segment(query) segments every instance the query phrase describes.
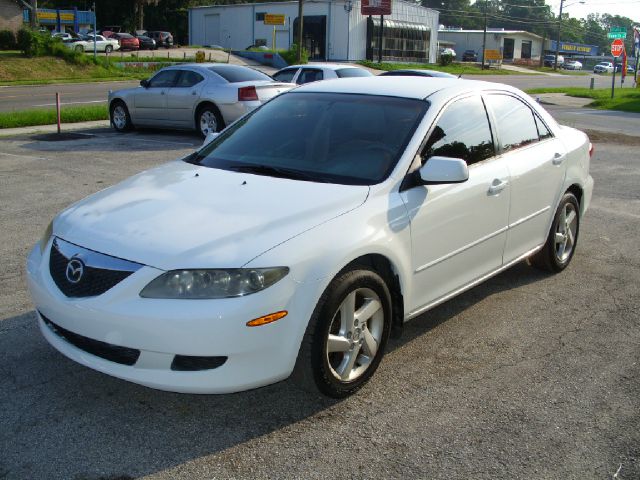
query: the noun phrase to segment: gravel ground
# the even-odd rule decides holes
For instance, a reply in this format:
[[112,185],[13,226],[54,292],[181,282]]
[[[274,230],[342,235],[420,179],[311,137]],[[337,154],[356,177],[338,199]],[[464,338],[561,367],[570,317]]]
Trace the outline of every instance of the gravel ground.
[[234,395],[214,396],[181,395],[152,390],[102,375],[65,359],[44,341],[37,329],[24,278],[24,258],[54,213],[72,202],[144,169],[184,154],[201,141],[195,136],[143,131],[121,136],[100,128],[84,139],[55,142],[38,141],[31,137],[0,138],[0,258],[5,266],[0,273],[0,479],[71,479],[76,480],[234,478],[260,478],[600,479],[613,478],[640,479],[640,319],[638,314],[640,266],[639,232],[640,220],[639,166],[636,146],[598,143],[591,167],[596,184],[592,207],[582,225],[578,249],[569,269],[556,277],[541,273],[523,263],[407,324],[403,338],[391,342],[386,356],[373,380],[354,397],[338,402],[300,392],[288,382]]

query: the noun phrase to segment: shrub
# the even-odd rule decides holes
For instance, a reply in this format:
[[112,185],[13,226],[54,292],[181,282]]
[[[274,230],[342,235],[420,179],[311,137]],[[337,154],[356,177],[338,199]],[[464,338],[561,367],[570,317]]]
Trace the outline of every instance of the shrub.
[[45,37],[38,32],[28,28],[23,28],[18,31],[17,38],[17,43],[18,49],[22,51],[25,56],[30,57],[41,55],[44,50]]
[[440,65],[442,66],[446,66],[451,64],[453,60],[453,56],[449,54],[443,54],[441,55],[440,56]]
[[280,56],[290,65],[299,63],[304,64],[308,63],[309,57],[309,53],[306,49],[302,48],[302,57],[300,62],[298,62],[297,57],[297,48],[298,48],[296,44],[292,44],[289,50],[284,50],[279,52]]
[[0,50],[11,50],[16,49],[16,38],[14,32],[10,30],[0,30]]

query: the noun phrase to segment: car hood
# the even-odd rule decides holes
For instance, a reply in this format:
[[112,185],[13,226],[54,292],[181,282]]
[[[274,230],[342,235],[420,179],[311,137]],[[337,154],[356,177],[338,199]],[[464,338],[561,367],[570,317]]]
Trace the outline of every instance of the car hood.
[[369,187],[317,183],[241,173],[203,167],[177,161],[139,174],[76,203],[55,218],[53,234],[71,243],[106,254],[166,270],[182,268],[240,267],[271,248],[359,206],[367,199]]

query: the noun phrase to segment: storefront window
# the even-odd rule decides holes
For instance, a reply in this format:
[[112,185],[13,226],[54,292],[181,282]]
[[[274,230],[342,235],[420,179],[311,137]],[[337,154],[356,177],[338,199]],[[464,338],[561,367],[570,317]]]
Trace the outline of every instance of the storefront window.
[[[384,23],[383,33],[382,52],[383,60],[400,60],[420,62],[427,62],[429,59],[430,37],[430,31],[425,25],[415,24],[404,22],[385,20]],[[373,58],[377,58],[379,45],[380,25],[379,19],[374,18],[371,34],[371,50]]]

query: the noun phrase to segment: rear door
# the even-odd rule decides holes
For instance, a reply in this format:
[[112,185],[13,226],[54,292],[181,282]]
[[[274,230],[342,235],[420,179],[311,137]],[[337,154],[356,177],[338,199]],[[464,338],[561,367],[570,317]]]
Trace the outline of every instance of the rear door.
[[179,72],[178,70],[172,69],[170,70],[162,70],[150,79],[148,87],[137,89],[134,99],[134,106],[135,110],[134,117],[136,122],[152,125],[164,124],[168,121],[167,102],[167,94],[169,90],[176,82]]
[[205,80],[203,75],[195,71],[188,69],[181,70],[174,86],[168,89],[167,96],[167,102],[168,120],[171,125],[188,128],[193,128],[195,120],[195,109],[198,103]]
[[553,136],[550,130],[526,103],[515,96],[495,93],[485,95],[486,104],[495,119],[498,148],[508,167],[511,179],[511,203],[507,238],[503,261],[507,263],[526,253],[545,242],[561,191],[566,169],[566,149],[561,141]]

